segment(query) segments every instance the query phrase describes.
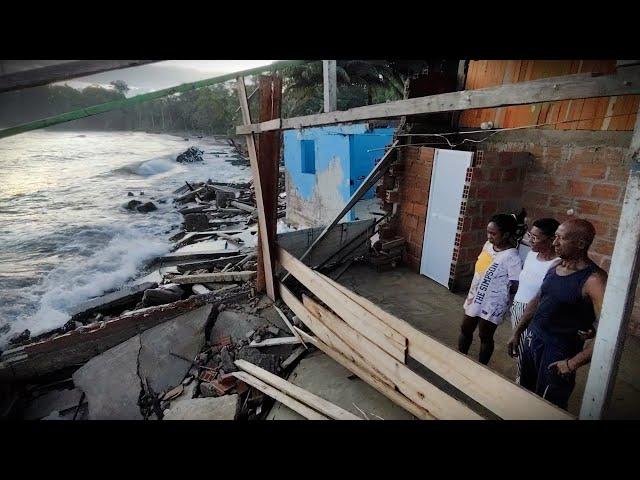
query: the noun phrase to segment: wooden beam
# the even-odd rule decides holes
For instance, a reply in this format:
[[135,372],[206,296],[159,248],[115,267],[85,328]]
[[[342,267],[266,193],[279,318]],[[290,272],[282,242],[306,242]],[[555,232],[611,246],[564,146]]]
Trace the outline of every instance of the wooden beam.
[[266,339],[260,342],[252,341],[248,346],[259,348],[263,347],[267,347],[279,345],[288,345],[301,343],[301,340],[296,336],[289,337],[277,337]]
[[323,60],[323,80],[324,102],[324,111],[329,112],[337,110],[337,83],[336,60]]
[[305,349],[309,349],[305,343],[300,336],[299,336],[287,317],[281,309],[274,305],[274,308],[277,312],[287,327],[292,333],[302,344]]
[[64,80],[76,78],[113,70],[133,67],[156,62],[160,60],[78,60],[39,68],[24,70],[0,76],[0,93],[15,90],[29,88],[48,84]]
[[568,413],[545,400],[535,395],[481,364],[444,345],[400,319],[385,311],[370,301],[316,271],[317,276],[343,293],[349,298],[365,308],[382,321],[408,338],[407,354],[444,379],[452,385],[500,417],[509,420],[542,419],[569,420],[575,418]]
[[[275,245],[277,230],[277,218],[279,171],[281,143],[281,133],[278,131],[264,132],[258,136],[257,154],[262,190],[269,246]],[[275,76],[260,76],[258,81],[260,94],[260,121],[268,121],[281,116],[282,78]],[[256,291],[263,292],[266,288],[266,283],[261,244],[264,238],[258,236],[258,271],[256,281]],[[271,265],[275,264],[274,250],[270,247],[271,259]],[[231,203],[242,208],[236,201]]]
[[279,390],[289,396],[303,403],[329,418],[337,420],[362,420],[361,418],[342,408],[300,387],[289,382],[278,376],[251,363],[244,360],[236,360],[235,363],[238,367],[257,378]]
[[[261,176],[258,161],[255,140],[253,134],[248,134],[246,138],[249,155],[252,174],[254,182],[255,193],[258,210],[258,217],[259,235],[264,241],[261,242],[262,262],[265,274],[265,283],[268,297],[272,300],[276,300],[275,293],[272,263],[272,257],[270,252],[269,229],[265,212],[265,207]],[[238,95],[242,113],[243,121],[246,125],[251,123],[251,119],[245,85],[243,77],[238,77],[237,82]]]
[[631,171],[629,176],[615,243],[600,317],[597,330],[591,364],[582,402],[580,414],[580,419],[601,419],[609,405],[627,332],[640,272],[640,188],[640,110],[636,117],[636,122],[627,158],[632,161]]
[[235,282],[248,281],[256,277],[256,271],[240,271],[238,272],[224,272],[203,274],[191,275],[183,275],[172,277],[171,282],[178,284],[191,284],[208,283],[231,282]]
[[425,410],[412,402],[403,395],[371,375],[363,368],[350,360],[339,352],[331,348],[326,344],[296,327],[294,327],[305,340],[321,350],[335,361],[355,374],[361,379],[384,395],[396,404],[412,414],[419,419],[426,420],[435,420],[435,417]]
[[[349,110],[282,119],[280,129],[296,129],[306,127],[402,116],[498,107],[564,100],[638,94],[640,93],[640,66],[624,67],[614,74],[606,75],[591,73],[554,77],[481,89],[447,93],[354,108]],[[277,129],[276,125],[255,124],[236,127],[236,133],[241,134]]]
[[382,393],[400,406],[420,419],[431,420],[436,418],[427,411],[417,405],[396,390],[395,384],[381,374],[370,362],[366,362],[358,353],[353,351],[345,343],[322,324],[281,282],[279,288],[281,297],[290,309],[307,325],[313,325],[316,336],[312,336],[294,326],[299,335],[307,342],[312,344],[321,350],[337,362],[354,373],[364,381]]
[[223,83],[241,76],[253,75],[268,71],[273,71],[284,67],[303,64],[308,62],[295,60],[276,62],[272,64],[223,75],[212,78],[184,84],[143,94],[128,98],[96,105],[15,126],[0,130],[0,139],[29,131],[40,129],[119,109],[165,97],[178,93],[183,93],[216,84]]
[[249,385],[259,390],[283,404],[301,415],[307,419],[312,420],[328,420],[328,418],[300,402],[292,398],[275,388],[267,384],[255,377],[244,372],[232,372],[232,375]]
[[360,353],[353,349],[340,338],[334,334],[308,309],[281,283],[279,283],[279,292],[283,300],[287,305],[306,326],[311,329],[320,340],[333,349],[339,352],[346,357],[352,362],[358,365],[370,375],[391,388],[395,388],[394,382],[385,376],[376,365],[366,361]]
[[406,354],[406,338],[394,329],[384,323],[361,306],[354,302],[341,292],[327,284],[318,277],[315,272],[281,248],[278,248],[278,262],[287,270],[350,325],[361,333],[397,360],[404,363]]
[[416,404],[427,410],[437,418],[452,420],[478,420],[483,418],[458,400],[453,398],[428,382],[403,364],[398,362],[356,330],[352,328],[334,314],[307,297],[303,295],[303,304],[316,317],[336,336],[340,338],[354,350],[360,353],[364,359],[381,371],[386,377],[391,379],[400,392]]

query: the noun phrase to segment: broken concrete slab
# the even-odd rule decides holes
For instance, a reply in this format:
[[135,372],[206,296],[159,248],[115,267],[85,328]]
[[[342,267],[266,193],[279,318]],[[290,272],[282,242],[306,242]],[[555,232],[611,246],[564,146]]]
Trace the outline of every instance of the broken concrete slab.
[[198,398],[179,402],[164,412],[164,420],[234,420],[238,404],[239,396],[236,394],[219,397],[214,397]]
[[208,304],[191,311],[150,329],[93,358],[73,375],[74,384],[83,390],[89,400],[89,419],[141,419],[142,415],[137,404],[142,386],[141,382],[144,377],[152,389],[157,393],[164,391],[180,383],[191,367],[190,363],[170,354],[175,353],[186,358],[193,358],[201,348],[204,342],[204,328],[213,306]]
[[23,417],[26,420],[35,420],[43,418],[54,412],[60,412],[72,408],[77,407],[82,396],[82,391],[76,388],[72,389],[55,390],[47,393],[36,398],[31,401],[25,410]]
[[[243,346],[235,353],[235,360],[245,360],[272,373],[277,373],[279,364],[279,356],[272,354],[267,354],[260,352],[256,349],[248,346]],[[232,371],[239,370],[235,366]]]
[[177,357],[171,353],[190,359],[194,358],[202,348],[205,342],[204,329],[212,309],[212,305],[206,305],[180,317],[141,333],[142,345],[139,357],[139,370],[141,377],[146,378],[150,387],[156,392],[164,391],[180,383],[191,367],[190,363]]
[[141,347],[139,334],[130,339],[93,358],[73,374],[74,384],[85,392],[89,405],[88,419],[93,420],[139,420],[143,418],[137,404],[141,388],[141,381],[137,373],[138,355]]
[[[322,352],[317,351],[303,359],[289,376],[288,381],[325,399],[362,418],[361,410],[365,412],[370,420],[410,420],[414,418],[411,414],[395,404],[373,388],[357,377],[350,379],[352,373]],[[300,420],[304,418],[278,402],[276,402],[266,418],[268,420]]]
[[234,311],[224,310],[219,314],[210,334],[209,339],[213,344],[217,339],[230,336],[233,343],[246,339],[246,334],[252,330],[256,330],[261,327],[266,325],[266,321],[257,316]]
[[117,291],[95,298],[71,308],[69,312],[73,321],[81,321],[98,312],[105,314],[109,314],[110,310],[131,304],[134,305],[141,300],[144,291],[148,289],[157,287],[159,284],[152,282],[147,282],[135,285],[126,286]]
[[105,322],[97,323],[93,326],[74,330],[56,337],[2,352],[0,356],[0,383],[35,378],[74,365],[81,364],[134,336],[140,332],[179,316],[203,305],[210,304],[216,307],[222,303],[232,304],[246,298],[249,294],[250,289],[246,286],[234,286],[224,291],[213,292],[203,295],[198,295],[170,304],[136,310]]
[[164,286],[160,288],[152,288],[145,291],[142,298],[142,305],[145,307],[162,305],[180,300],[184,294],[184,290],[176,285],[171,288],[168,288]]

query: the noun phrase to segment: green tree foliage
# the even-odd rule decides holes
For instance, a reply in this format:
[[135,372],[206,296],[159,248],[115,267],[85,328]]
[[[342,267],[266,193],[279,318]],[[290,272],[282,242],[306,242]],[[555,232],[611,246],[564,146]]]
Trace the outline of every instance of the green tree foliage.
[[[65,129],[132,130],[155,132],[179,132],[209,134],[234,134],[236,125],[241,123],[241,116],[234,82],[227,82],[131,106],[60,125],[52,128]],[[338,60],[337,65],[338,95],[338,109],[343,110],[359,106],[384,102],[403,98],[404,84],[406,79],[436,65],[435,61],[413,60],[396,61],[386,60]],[[0,94],[0,125],[6,127],[28,122],[102,103],[123,99],[130,88],[124,81],[116,80],[107,88],[92,85],[80,91],[66,85],[43,86]],[[321,60],[283,70],[283,99],[282,112],[284,117],[321,113],[323,109],[323,77]],[[253,122],[258,121],[259,92],[249,102]],[[248,95],[256,89],[257,77],[247,77],[245,81]]]

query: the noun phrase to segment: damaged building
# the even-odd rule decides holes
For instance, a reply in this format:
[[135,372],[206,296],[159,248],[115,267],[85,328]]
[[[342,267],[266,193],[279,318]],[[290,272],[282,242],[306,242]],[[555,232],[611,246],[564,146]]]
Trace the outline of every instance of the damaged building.
[[[236,80],[243,120],[236,133],[244,137],[253,179],[251,185],[195,185],[178,192],[183,214],[200,216],[176,240],[176,251],[161,260],[173,270],[149,279],[148,290],[179,284],[183,293],[178,301],[142,308],[136,303],[131,313],[116,309],[117,321],[106,322],[3,352],[0,372],[25,381],[60,368],[53,352],[66,351],[73,389],[54,401],[66,405],[62,415],[76,415],[88,396],[85,417],[163,419],[445,419],[566,420],[594,418],[640,418],[639,311],[637,297],[640,178],[638,173],[640,68],[637,61],[456,61],[430,61],[409,75],[403,100],[340,111],[336,109],[335,61],[325,61],[325,113],[300,117],[280,118],[281,80],[275,75],[260,77],[260,120],[252,119],[242,74]],[[467,357],[456,350],[463,303],[491,215],[526,210],[530,221],[545,216],[588,219],[597,229],[590,256],[610,274],[592,364],[579,369],[568,410],[562,409],[514,383],[516,365],[505,349],[511,331],[508,323],[497,329],[495,354],[487,367],[475,361],[476,345]],[[116,361],[126,361],[118,389],[108,374]],[[276,223],[282,216],[298,230],[276,233]],[[222,255],[211,243],[224,241],[235,245]],[[249,249],[245,227],[260,240]],[[281,132],[285,161],[279,173]],[[92,379],[104,376],[100,390]]]

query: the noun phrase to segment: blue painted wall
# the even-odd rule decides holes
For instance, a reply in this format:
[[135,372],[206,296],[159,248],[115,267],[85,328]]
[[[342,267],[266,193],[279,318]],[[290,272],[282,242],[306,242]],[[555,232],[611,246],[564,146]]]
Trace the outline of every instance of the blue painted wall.
[[[327,170],[332,159],[339,162],[343,175],[342,181],[338,188],[345,204],[372,169],[376,161],[381,158],[384,152],[383,148],[391,143],[395,128],[382,128],[367,130],[367,124],[355,124],[353,125],[320,127],[298,130],[288,130],[284,132],[284,159],[289,181],[293,184],[287,187],[294,187],[300,197],[308,201],[312,198],[318,175]],[[301,140],[315,140],[315,147],[316,173],[303,173]],[[363,198],[373,198],[375,189],[373,187]],[[354,219],[354,214],[352,210],[350,219]]]

